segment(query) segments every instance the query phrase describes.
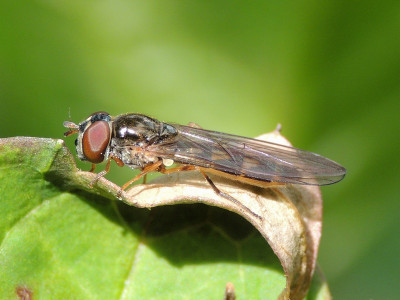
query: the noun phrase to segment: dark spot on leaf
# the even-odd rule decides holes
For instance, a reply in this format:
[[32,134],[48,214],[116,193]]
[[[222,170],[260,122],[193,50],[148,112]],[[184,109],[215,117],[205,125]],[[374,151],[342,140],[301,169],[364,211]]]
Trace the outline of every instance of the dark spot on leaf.
[[227,282],[225,290],[225,293],[224,300],[234,300],[236,299],[235,290],[233,283],[229,282]]
[[24,286],[20,286],[16,287],[16,293],[19,299],[24,300],[31,300],[33,295],[32,291],[28,288]]

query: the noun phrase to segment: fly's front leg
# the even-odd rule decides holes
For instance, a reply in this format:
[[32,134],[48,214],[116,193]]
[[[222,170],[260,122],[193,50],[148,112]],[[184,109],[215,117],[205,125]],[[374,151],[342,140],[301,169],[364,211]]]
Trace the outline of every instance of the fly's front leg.
[[[92,188],[97,181],[102,177],[106,175],[109,171],[110,169],[111,159],[110,157],[107,161],[105,169],[97,174],[95,178],[90,182],[89,186]],[[91,172],[95,171],[94,170],[93,165],[95,164],[92,164],[92,167]]]
[[88,171],[92,173],[95,171],[96,166],[97,165],[92,163],[91,169]]
[[[109,172],[111,163],[111,160],[114,160],[117,164],[117,165],[121,167],[125,165],[124,164],[119,158],[112,156],[110,156],[107,161],[105,169],[97,174],[95,178],[90,182],[89,186],[92,187],[93,187],[96,182],[102,177],[103,177]],[[96,164],[92,164],[92,168],[91,168],[90,172],[93,172],[95,168]]]

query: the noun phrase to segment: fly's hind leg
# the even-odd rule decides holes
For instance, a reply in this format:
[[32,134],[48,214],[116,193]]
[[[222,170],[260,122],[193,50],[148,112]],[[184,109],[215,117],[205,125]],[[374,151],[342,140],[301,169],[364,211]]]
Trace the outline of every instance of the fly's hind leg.
[[233,197],[226,193],[218,189],[218,188],[210,178],[204,171],[199,168],[198,169],[209,184],[212,188],[216,194],[234,203],[241,208],[249,213],[255,217],[259,219],[261,219],[261,217],[257,214],[255,213],[247,207],[245,206],[239,201]]
[[218,189],[218,188],[202,168],[196,166],[190,165],[182,165],[184,166],[174,167],[176,168],[165,169],[162,165],[159,171],[160,172],[164,174],[169,174],[182,171],[188,171],[195,170],[200,172],[212,188],[216,194],[234,203],[241,208],[250,214],[259,219],[261,219],[261,217],[242,204],[242,203],[233,197],[226,193]]

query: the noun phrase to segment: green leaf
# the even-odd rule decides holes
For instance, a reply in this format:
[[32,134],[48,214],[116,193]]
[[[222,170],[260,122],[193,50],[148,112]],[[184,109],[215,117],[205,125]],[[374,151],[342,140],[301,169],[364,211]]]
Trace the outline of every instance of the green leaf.
[[[223,299],[226,282],[233,282],[238,299],[275,299],[285,286],[285,278],[278,260],[262,236],[242,217],[221,209],[200,204],[165,206],[147,209],[133,207],[115,199],[112,194],[88,187],[87,180],[76,167],[72,156],[60,140],[32,138],[12,138],[0,140],[0,298],[7,299],[22,298],[21,293],[32,294],[35,299]],[[308,299],[329,299],[329,293],[323,278],[319,276],[313,282]]]

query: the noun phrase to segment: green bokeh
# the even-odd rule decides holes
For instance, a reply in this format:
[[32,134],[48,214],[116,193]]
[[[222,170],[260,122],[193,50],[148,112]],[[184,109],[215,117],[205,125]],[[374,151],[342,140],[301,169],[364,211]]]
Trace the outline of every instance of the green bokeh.
[[[400,92],[400,1],[328,1],[257,1],[249,3],[240,1],[21,1],[2,0],[0,7],[0,137],[23,135],[62,138],[62,122],[69,119],[78,122],[94,111],[103,110],[116,114],[127,112],[142,112],[160,119],[184,124],[193,121],[206,128],[249,136],[254,136],[271,130],[280,122],[283,126],[283,133],[298,147],[325,155],[341,163],[349,169],[344,182],[323,189],[325,203],[324,229],[319,260],[335,299],[392,299],[399,295],[397,280],[400,276],[400,243],[399,237],[400,220],[397,216],[400,210],[399,174]],[[111,176],[118,183],[124,182],[130,177],[131,171],[114,167]],[[67,141],[72,149],[72,138]]]

